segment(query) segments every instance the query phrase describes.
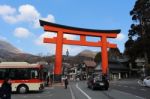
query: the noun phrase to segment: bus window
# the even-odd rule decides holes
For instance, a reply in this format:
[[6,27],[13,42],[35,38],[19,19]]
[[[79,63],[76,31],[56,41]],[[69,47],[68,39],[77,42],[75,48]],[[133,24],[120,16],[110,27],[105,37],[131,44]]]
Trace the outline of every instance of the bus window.
[[4,79],[5,77],[6,69],[0,69],[0,79]]
[[39,74],[38,76],[38,71],[34,69],[35,70],[31,70],[31,78],[38,78]]
[[13,79],[17,78],[16,77],[15,71],[13,71],[11,70],[9,74],[9,78]]
[[24,69],[20,68],[22,69],[16,68],[12,68],[14,69],[10,69],[9,76],[10,78],[15,80],[16,79],[21,80],[26,79],[30,79],[30,75],[29,77],[30,73],[29,75],[29,69]]

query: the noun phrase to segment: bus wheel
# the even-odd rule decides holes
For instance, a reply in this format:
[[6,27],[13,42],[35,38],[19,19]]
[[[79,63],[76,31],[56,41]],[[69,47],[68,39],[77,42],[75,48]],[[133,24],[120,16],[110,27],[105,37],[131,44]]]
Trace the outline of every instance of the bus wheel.
[[28,91],[28,87],[25,85],[21,85],[17,88],[17,92],[21,94],[27,93]]

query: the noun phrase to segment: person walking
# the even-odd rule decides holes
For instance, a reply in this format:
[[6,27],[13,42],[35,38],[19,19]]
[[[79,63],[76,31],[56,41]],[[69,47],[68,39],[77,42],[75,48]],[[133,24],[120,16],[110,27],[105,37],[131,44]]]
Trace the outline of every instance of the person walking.
[[1,93],[0,98],[1,99],[11,99],[11,91],[12,89],[11,84],[11,80],[7,78],[8,79],[5,79],[0,89],[0,95]]
[[67,89],[67,87],[69,83],[68,84],[68,80],[67,77],[64,81],[65,85],[65,89]]
[[49,85],[50,77],[48,76],[47,75],[46,84],[48,87]]

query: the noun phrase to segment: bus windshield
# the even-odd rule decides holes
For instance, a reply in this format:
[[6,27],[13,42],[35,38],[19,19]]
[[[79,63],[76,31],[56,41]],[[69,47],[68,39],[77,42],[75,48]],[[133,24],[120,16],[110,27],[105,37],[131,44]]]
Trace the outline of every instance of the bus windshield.
[[39,78],[39,69],[35,69],[31,68],[33,69],[29,68],[12,68],[6,69],[8,68],[2,69],[1,67],[0,72],[0,79],[2,79],[2,80],[6,78],[9,78],[13,80],[14,79],[15,80],[19,80],[32,79]]

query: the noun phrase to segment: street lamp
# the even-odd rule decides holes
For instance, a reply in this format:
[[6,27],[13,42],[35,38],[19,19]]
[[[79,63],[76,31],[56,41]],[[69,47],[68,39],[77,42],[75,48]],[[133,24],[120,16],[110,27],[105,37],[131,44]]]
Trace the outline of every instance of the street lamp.
[[69,52],[67,48],[66,54],[67,58],[69,56]]

